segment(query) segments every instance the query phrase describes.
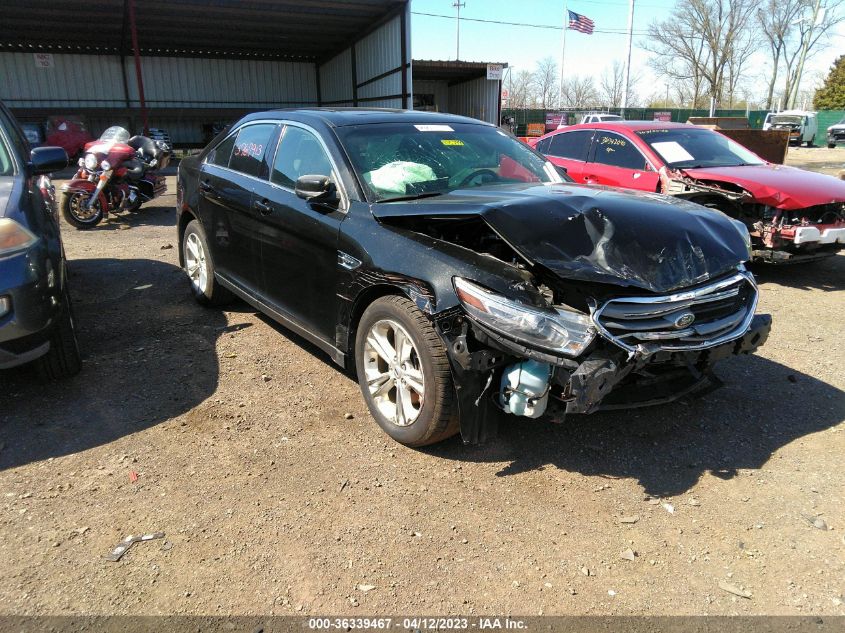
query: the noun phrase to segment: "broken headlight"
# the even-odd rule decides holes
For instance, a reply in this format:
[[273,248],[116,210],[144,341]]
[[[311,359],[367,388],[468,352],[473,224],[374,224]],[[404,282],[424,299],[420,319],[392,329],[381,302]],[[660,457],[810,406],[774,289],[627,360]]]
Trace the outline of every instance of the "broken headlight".
[[483,325],[507,337],[532,347],[536,347],[547,351],[575,357],[583,352],[596,336],[596,331],[589,316],[572,310],[562,308],[544,309],[531,306],[507,298],[460,277],[455,277],[453,281],[457,295],[468,315]]

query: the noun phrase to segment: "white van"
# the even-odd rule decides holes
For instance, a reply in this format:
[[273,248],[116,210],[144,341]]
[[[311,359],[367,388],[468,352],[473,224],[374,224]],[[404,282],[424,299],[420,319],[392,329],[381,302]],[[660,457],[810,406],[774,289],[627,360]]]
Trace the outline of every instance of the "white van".
[[805,143],[809,147],[814,145],[818,129],[817,112],[794,110],[788,110],[775,113],[768,113],[763,125],[763,129],[786,129],[790,130],[789,141],[798,145]]

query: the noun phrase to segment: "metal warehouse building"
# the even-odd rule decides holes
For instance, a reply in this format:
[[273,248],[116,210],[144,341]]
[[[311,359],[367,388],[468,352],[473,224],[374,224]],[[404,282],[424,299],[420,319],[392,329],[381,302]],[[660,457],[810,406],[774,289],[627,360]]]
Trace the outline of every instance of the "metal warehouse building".
[[203,144],[213,124],[232,121],[248,111],[270,108],[320,105],[390,107],[411,107],[410,12],[408,0],[291,1],[279,0],[90,0],[83,5],[53,0],[29,0],[25,3],[0,0],[0,97],[22,121],[40,121],[51,115],[80,115],[94,134],[117,122],[137,131],[143,128],[142,97],[149,114],[149,126],[167,129],[176,144]]
[[176,146],[201,146],[210,139],[214,130],[252,110],[320,105],[413,108],[412,81],[418,82],[425,107],[498,122],[500,82],[486,79],[485,64],[419,61],[411,74],[410,0],[91,0],[83,5],[54,0],[0,0],[0,97],[22,121],[42,123],[50,116],[80,117],[95,136],[114,123],[126,126],[134,133],[143,130],[147,111],[149,126],[168,130]]

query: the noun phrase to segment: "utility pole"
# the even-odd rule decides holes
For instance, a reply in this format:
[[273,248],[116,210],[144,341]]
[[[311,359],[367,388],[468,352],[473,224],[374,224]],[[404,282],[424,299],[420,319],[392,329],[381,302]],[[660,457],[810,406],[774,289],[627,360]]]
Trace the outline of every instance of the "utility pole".
[[460,2],[456,0],[452,6],[457,9],[456,30],[456,60],[460,60],[460,11],[462,7],[465,7],[466,2]]
[[787,107],[794,107],[797,100],[806,56],[816,24],[821,6],[821,0],[816,0],[811,23],[808,31],[805,37],[803,44],[794,85],[792,89],[793,94],[787,96]]
[[563,108],[563,101],[564,71],[565,52],[566,42],[566,35],[569,24],[568,10],[566,0],[564,0],[563,17],[563,25],[561,51],[560,72],[559,94],[558,103],[558,108],[562,110]]
[[624,76],[624,82],[622,95],[621,112],[622,117],[624,118],[625,110],[627,106],[630,77],[631,53],[632,47],[632,35],[634,14],[635,0],[630,0],[628,22],[627,45],[627,53]]

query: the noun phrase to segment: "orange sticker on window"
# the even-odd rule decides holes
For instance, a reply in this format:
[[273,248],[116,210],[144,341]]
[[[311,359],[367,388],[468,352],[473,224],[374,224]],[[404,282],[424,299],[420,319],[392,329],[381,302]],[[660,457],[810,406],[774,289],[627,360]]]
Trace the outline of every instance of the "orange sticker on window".
[[454,139],[441,139],[441,143],[446,146],[463,146],[464,142],[460,140]]

